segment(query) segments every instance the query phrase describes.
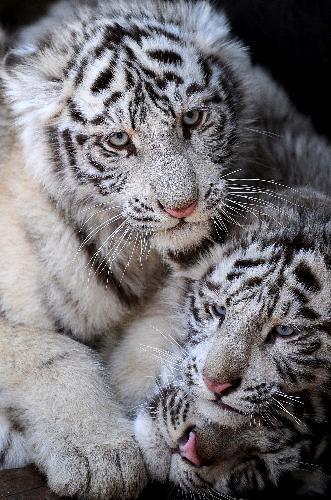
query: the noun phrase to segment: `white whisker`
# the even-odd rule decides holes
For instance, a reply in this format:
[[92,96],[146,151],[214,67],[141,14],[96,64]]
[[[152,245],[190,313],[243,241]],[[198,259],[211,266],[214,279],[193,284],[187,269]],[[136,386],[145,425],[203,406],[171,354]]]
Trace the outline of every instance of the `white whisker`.
[[169,333],[165,334],[156,327],[154,326],[151,327],[156,331],[164,338],[174,345],[178,347],[186,356],[189,356],[189,353],[173,338]]
[[274,132],[262,130],[250,128],[248,127],[244,127],[241,129],[251,132],[256,133],[260,135],[266,136],[272,138],[277,138],[284,139],[284,136],[274,133]]

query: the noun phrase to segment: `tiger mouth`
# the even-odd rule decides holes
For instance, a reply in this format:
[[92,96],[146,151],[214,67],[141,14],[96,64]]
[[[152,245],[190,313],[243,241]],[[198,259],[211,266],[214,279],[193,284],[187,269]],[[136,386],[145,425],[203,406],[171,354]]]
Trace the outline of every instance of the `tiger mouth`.
[[233,413],[243,415],[241,416],[245,416],[249,415],[247,413],[243,411],[233,407],[227,404],[222,401],[221,397],[219,397],[212,400],[213,403],[223,410]]
[[183,219],[181,219],[176,225],[172,226],[172,227],[155,230],[155,233],[163,234],[165,233],[168,235],[176,234],[180,232],[181,231],[187,231],[191,229],[193,230],[198,227],[204,226],[205,222],[206,221],[187,221]]
[[179,454],[183,461],[194,467],[200,467],[204,465],[203,461],[198,450],[197,439],[197,435],[194,427],[189,427],[184,433],[178,440],[177,447],[171,450],[173,454]]

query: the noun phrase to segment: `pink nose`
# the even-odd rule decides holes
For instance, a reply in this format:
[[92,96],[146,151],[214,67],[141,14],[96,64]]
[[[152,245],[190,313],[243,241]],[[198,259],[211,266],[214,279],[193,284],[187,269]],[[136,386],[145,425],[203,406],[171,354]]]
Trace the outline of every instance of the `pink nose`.
[[189,206],[180,209],[163,207],[164,211],[166,212],[171,216],[175,218],[183,218],[187,217],[193,213],[196,208],[197,205],[197,201],[192,202]]
[[204,382],[208,389],[212,392],[216,394],[220,394],[222,393],[232,386],[233,384],[229,382],[221,383],[215,380],[204,377]]
[[195,432],[191,431],[189,434],[188,440],[186,442],[179,444],[179,452],[181,456],[181,457],[185,458],[193,464],[193,465],[197,466],[201,466],[201,461],[198,455],[197,448],[197,440]]

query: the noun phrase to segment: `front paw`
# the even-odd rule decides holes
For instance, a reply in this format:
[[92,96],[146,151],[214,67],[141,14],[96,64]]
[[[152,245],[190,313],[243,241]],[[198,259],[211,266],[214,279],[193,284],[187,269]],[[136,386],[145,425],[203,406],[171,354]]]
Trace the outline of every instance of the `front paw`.
[[82,447],[64,441],[58,449],[48,453],[42,468],[47,475],[49,487],[60,496],[73,496],[86,499],[118,499],[137,498],[147,482],[147,478],[144,463],[138,446],[131,436],[123,436],[123,440],[112,443],[109,439],[108,443],[86,445]]

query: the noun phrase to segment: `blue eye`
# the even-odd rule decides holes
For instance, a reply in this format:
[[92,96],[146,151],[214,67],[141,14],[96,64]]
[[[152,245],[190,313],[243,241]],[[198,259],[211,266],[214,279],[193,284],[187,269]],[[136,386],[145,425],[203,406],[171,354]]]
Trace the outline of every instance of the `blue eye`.
[[123,131],[113,133],[109,138],[108,141],[111,145],[119,148],[128,145],[130,141],[130,137],[127,133]]
[[182,120],[184,125],[191,127],[197,126],[200,122],[202,118],[202,112],[198,110],[194,109],[193,110],[187,111],[183,116]]
[[212,315],[218,318],[219,318],[220,321],[223,321],[225,317],[226,313],[226,308],[223,306],[217,305],[213,305],[211,308]]
[[274,328],[274,332],[279,336],[286,337],[290,336],[294,334],[294,329],[291,327],[284,325],[279,325]]

